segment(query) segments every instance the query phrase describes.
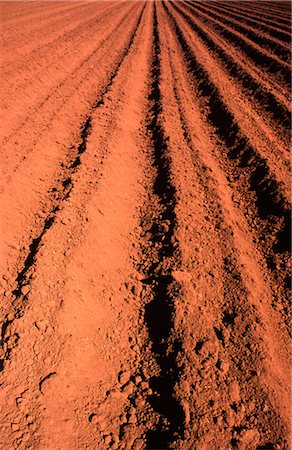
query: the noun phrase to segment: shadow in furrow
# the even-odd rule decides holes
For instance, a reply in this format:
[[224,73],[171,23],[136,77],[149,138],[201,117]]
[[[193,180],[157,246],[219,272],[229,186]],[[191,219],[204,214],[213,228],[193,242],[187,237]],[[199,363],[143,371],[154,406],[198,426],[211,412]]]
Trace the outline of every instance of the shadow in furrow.
[[[25,261],[23,269],[18,273],[17,280],[18,286],[14,293],[17,296],[21,294],[21,288],[25,280],[25,276],[30,267],[34,264],[36,253],[38,252],[43,236],[53,224],[55,220],[55,215],[60,208],[61,202],[68,198],[73,187],[73,183],[70,176],[63,180],[62,185],[64,190],[59,197],[59,203],[50,213],[46,219],[42,230],[38,237],[33,240],[29,247],[29,253]],[[145,6],[145,4],[131,36],[129,43],[122,55],[101,96],[98,102],[94,103],[92,110],[96,109],[103,104],[105,96],[109,90],[117,74],[120,67],[129,51],[134,39],[141,21]],[[78,146],[77,156],[69,168],[73,174],[72,169],[76,169],[77,166],[81,164],[80,156],[86,151],[87,139],[92,127],[92,115],[89,115],[85,120],[80,131],[80,142]]]
[[[221,24],[214,14],[209,11],[208,14],[208,20],[216,30],[220,30],[221,36],[225,39],[241,49],[246,55],[250,59],[254,62],[256,66],[260,66],[268,72],[271,76],[280,74],[287,88],[290,89],[291,83],[291,78],[290,69],[287,63],[278,61],[270,54],[263,49],[257,48],[251,43],[244,39],[246,32],[245,30],[239,37],[236,33],[236,30],[228,29],[228,24],[226,19],[221,19]],[[196,3],[196,8],[201,10],[201,6]]]
[[[230,10],[226,4],[212,5],[212,10],[220,13],[220,15],[224,14],[231,18],[233,18],[238,21],[240,21],[244,24],[252,28],[254,32],[259,33],[263,31],[270,37],[275,38],[279,41],[279,46],[284,46],[284,42],[290,44],[291,38],[289,32],[285,31],[285,26],[282,22],[283,29],[279,29],[279,23],[276,27],[268,20],[262,22],[263,16],[260,21],[258,18],[250,16],[243,11],[238,11]],[[186,2],[193,6],[193,2]],[[277,47],[280,49],[282,47]]]
[[185,58],[188,70],[195,82],[198,93],[203,101],[208,104],[207,113],[207,118],[209,122],[214,128],[217,135],[226,147],[226,155],[237,167],[240,170],[247,168],[249,172],[249,179],[248,179],[250,191],[256,193],[256,205],[259,216],[263,221],[272,216],[281,221],[283,224],[280,231],[277,236],[275,245],[273,250],[279,252],[290,251],[291,247],[290,233],[286,231],[290,229],[291,215],[286,200],[281,191],[281,186],[275,179],[271,173],[266,160],[253,147],[250,143],[247,137],[243,135],[234,116],[228,108],[220,94],[217,86],[211,80],[207,71],[198,61],[192,49],[186,40],[175,18],[163,1],[162,4],[172,23]]
[[24,263],[23,269],[19,273],[16,280],[17,282],[17,288],[12,293],[18,298],[21,294],[21,290],[26,280],[26,275],[28,271],[35,261],[35,257],[39,249],[41,241],[44,235],[48,229],[50,229],[54,222],[55,218],[54,216],[49,216],[46,220],[43,229],[41,233],[38,237],[33,240],[29,247],[29,253]]
[[[193,9],[193,14],[197,14],[199,9],[204,14],[217,20],[234,30],[240,33],[244,36],[248,38],[253,42],[261,46],[265,50],[272,51],[272,55],[274,54],[281,58],[283,55],[283,61],[289,61],[290,55],[289,50],[285,47],[277,42],[273,40],[249,26],[242,20],[235,19],[229,14],[223,13],[213,9],[211,10],[209,6],[206,9],[205,5],[198,5],[198,8]],[[196,8],[188,1],[185,3],[192,7],[190,8]]]
[[[4,368],[4,363],[9,357],[11,350],[7,345],[8,341],[11,337],[6,335],[7,327],[17,318],[21,317],[23,313],[24,301],[27,297],[27,293],[23,294],[23,287],[29,284],[32,275],[28,276],[28,273],[35,263],[37,254],[42,244],[43,238],[47,231],[51,228],[55,221],[57,212],[59,211],[62,204],[69,196],[73,188],[73,182],[71,177],[81,163],[81,156],[86,150],[88,135],[90,134],[92,126],[92,113],[85,119],[80,131],[80,142],[77,151],[77,155],[73,162],[65,169],[66,177],[62,182],[62,192],[59,192],[57,203],[45,219],[42,230],[36,238],[34,238],[29,246],[29,251],[24,263],[22,270],[18,274],[16,280],[17,285],[16,289],[12,292],[15,298],[13,302],[14,311],[13,313],[14,319],[10,319],[11,314],[7,315],[1,327],[1,336],[0,345],[3,349],[5,343],[7,348],[3,359],[0,360],[0,373]],[[98,100],[91,107],[92,112],[95,110],[104,103],[104,97],[108,92],[119,70],[133,43],[143,15],[146,5],[144,5],[140,15],[129,40],[128,45],[123,52],[115,68]],[[58,191],[54,187],[52,191]]]
[[214,51],[216,55],[220,58],[220,61],[228,73],[242,85],[243,89],[249,93],[252,92],[252,96],[271,117],[275,121],[276,121],[283,130],[283,127],[290,128],[291,122],[290,113],[287,108],[279,103],[272,93],[265,89],[261,85],[254,77],[226,52],[224,48],[215,42],[211,36],[187,14],[174,3],[171,3],[175,9],[185,20],[202,40],[206,47],[212,52]]
[[104,99],[118,73],[119,70],[124,60],[128,54],[133,43],[136,35],[144,13],[146,7],[146,3],[145,3],[142,10],[136,25],[131,35],[128,45],[123,52],[119,62],[118,63],[115,68],[109,79],[109,81],[104,90],[100,96],[99,100],[94,103],[93,108],[93,109],[97,109],[99,107],[103,104],[104,104]]
[[[179,339],[173,337],[173,322],[175,291],[175,286],[171,274],[167,272],[166,266],[171,266],[171,259],[175,254],[174,237],[174,230],[176,221],[175,210],[175,188],[171,182],[170,167],[170,161],[167,155],[167,140],[160,122],[159,117],[161,110],[161,96],[159,84],[161,72],[160,65],[160,47],[156,7],[156,3],[154,7],[153,28],[154,39],[151,75],[152,81],[148,98],[149,102],[149,108],[147,128],[153,147],[154,164],[156,169],[156,178],[154,182],[154,193],[159,199],[163,214],[158,218],[154,219],[151,230],[151,239],[152,245],[158,247],[158,255],[160,264],[151,264],[147,274],[147,281],[153,288],[153,300],[145,307],[145,319],[156,360],[160,368],[160,377],[153,377],[151,381],[151,387],[154,393],[149,399],[150,403],[155,411],[160,415],[160,421],[156,429],[147,431],[147,449],[167,449],[170,443],[182,434],[184,421],[184,412],[174,393],[175,385],[180,376],[176,361],[176,356],[181,347]],[[168,224],[166,233],[161,230],[163,222]],[[161,231],[164,235],[161,240]]]
[[[55,206],[45,220],[43,228],[39,236],[32,240],[31,244],[29,246],[29,252],[23,266],[16,279],[17,283],[17,288],[13,292],[16,298],[20,297],[22,294],[22,287],[30,281],[26,276],[28,271],[34,264],[36,255],[40,248],[45,233],[51,228],[55,221],[57,212],[59,211],[61,203],[68,198],[73,187],[72,177],[68,176],[62,182],[63,191],[60,195],[58,204]],[[78,155],[70,167],[72,174],[74,169],[80,164],[80,155],[85,152],[86,148],[87,139],[91,129],[91,115],[85,121],[81,129],[80,134],[81,141],[78,147]]]

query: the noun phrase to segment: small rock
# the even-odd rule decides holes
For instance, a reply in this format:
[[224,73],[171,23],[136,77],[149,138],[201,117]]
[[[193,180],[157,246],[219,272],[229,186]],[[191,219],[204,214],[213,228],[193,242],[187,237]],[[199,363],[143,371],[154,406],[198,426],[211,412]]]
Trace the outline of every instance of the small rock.
[[217,360],[218,358],[219,346],[217,340],[216,341],[212,340],[207,340],[202,344],[201,348],[198,349],[198,353],[205,361],[206,362],[209,360]]
[[141,397],[137,397],[135,400],[135,404],[137,408],[141,408],[141,409],[145,407],[146,401],[145,399]]
[[52,379],[54,379],[57,375],[58,374],[54,371],[49,373],[41,379],[40,378],[39,385],[39,389],[42,394],[44,394],[44,389],[45,391],[49,388],[47,387],[51,387]]
[[140,296],[142,292],[143,288],[142,283],[136,283],[132,288],[132,293],[136,296]]
[[124,371],[126,372],[120,372],[118,379],[119,379],[119,383],[122,385],[124,385],[129,381],[131,374],[129,371]]
[[235,416],[233,410],[229,409],[227,412],[226,421],[227,425],[232,428],[235,424]]
[[234,381],[230,383],[229,390],[230,397],[231,401],[235,403],[239,403],[240,401],[240,390],[239,386],[237,382]]
[[254,400],[251,400],[248,405],[248,407],[249,411],[253,411],[254,410],[256,405]]
[[99,421],[98,420],[97,414],[93,413],[89,415],[88,419],[90,423],[95,424]]
[[227,373],[229,369],[230,366],[228,362],[226,361],[221,361],[220,364],[220,369],[222,373]]
[[132,394],[134,391],[134,384],[131,382],[129,382],[123,389],[123,393],[124,393],[128,396]]
[[113,398],[119,398],[121,396],[121,392],[117,389],[113,389],[110,393],[110,397]]
[[148,390],[149,385],[148,384],[148,383],[144,381],[144,382],[141,383],[141,388],[144,390]]
[[35,325],[39,331],[44,331],[46,328],[46,322],[42,320],[37,322],[36,321]]
[[224,338],[224,343],[228,342],[228,341],[230,338],[230,330],[229,332],[228,328],[223,328],[222,332],[223,340]]
[[11,423],[11,429],[15,432],[19,430],[19,424],[17,423]]
[[136,376],[135,378],[135,382],[137,385],[141,383],[142,381],[142,377],[140,376]]
[[137,422],[136,416],[135,415],[131,415],[128,420],[129,425],[130,424],[133,424]]
[[127,448],[133,448],[133,444],[135,439],[135,427],[131,424],[130,424],[123,427],[122,434],[123,439],[127,442],[128,446]]
[[182,400],[182,402],[181,402],[184,412],[185,418],[184,422],[185,420],[185,425],[188,425],[190,421],[190,413],[189,404],[187,400]]
[[192,279],[192,275],[189,273],[185,271],[179,270],[172,272],[172,277],[178,282],[190,282]]
[[141,281],[145,278],[144,275],[138,272],[136,274],[136,279],[140,281]]
[[109,445],[112,441],[112,439],[110,435],[108,435],[104,437],[104,441],[106,445]]
[[26,433],[23,434],[21,440],[22,438],[22,442],[28,442],[30,438],[30,434]]
[[142,450],[144,447],[144,441],[142,440],[136,440],[134,444],[133,450]]
[[28,294],[30,291],[31,290],[29,285],[24,285],[23,287],[22,285],[21,292],[23,296],[29,295]]
[[239,441],[241,445],[239,447],[243,449],[250,448],[251,444],[254,447],[256,447],[259,442],[260,435],[257,429],[252,429],[248,430],[245,430],[241,432]]
[[181,385],[181,390],[187,394],[190,395],[191,391],[190,390],[190,385],[188,381],[184,380],[183,380],[180,385]]
[[14,347],[17,342],[18,339],[16,335],[11,335],[13,336],[10,336],[8,341],[7,344],[8,348],[10,349]]
[[26,418],[28,425],[33,424],[34,421],[32,416],[28,415],[27,416]]
[[17,399],[16,400],[16,401],[18,409],[24,413],[26,411],[27,407],[27,403],[21,398]]
[[135,415],[136,414],[136,410],[132,405],[129,410],[129,415],[132,416],[130,415]]
[[223,417],[221,416],[217,416],[217,424],[221,429],[223,426]]

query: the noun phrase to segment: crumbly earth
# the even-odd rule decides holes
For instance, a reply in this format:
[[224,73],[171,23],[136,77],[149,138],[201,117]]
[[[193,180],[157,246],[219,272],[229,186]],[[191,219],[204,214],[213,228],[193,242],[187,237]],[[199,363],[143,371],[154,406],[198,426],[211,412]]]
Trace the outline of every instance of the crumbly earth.
[[290,449],[290,355],[289,320],[290,250],[290,181],[289,176],[290,114],[290,4],[285,2],[201,1],[47,1],[1,2],[1,181],[1,317],[0,384],[1,450],[22,449],[63,450],[152,449],[210,450],[245,449]]

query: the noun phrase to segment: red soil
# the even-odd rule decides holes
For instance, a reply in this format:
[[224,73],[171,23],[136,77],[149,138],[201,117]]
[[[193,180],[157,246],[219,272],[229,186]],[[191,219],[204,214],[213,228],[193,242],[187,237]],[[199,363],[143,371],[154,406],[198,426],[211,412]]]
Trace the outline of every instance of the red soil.
[[286,2],[68,2],[34,2],[1,2],[2,67],[1,72],[2,149],[1,168],[1,324],[1,449],[86,449],[290,449],[289,279],[290,189],[289,169],[290,7]]

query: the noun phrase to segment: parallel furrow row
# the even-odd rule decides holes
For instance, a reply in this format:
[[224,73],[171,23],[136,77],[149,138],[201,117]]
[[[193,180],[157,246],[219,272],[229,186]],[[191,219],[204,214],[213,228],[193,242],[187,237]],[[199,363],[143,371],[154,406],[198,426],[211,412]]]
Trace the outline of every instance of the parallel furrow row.
[[[1,414],[4,432],[0,440],[1,448],[97,448],[115,450],[232,448],[257,450],[270,449],[285,450],[289,445],[289,370],[291,213],[290,206],[289,148],[291,120],[288,93],[291,84],[289,19],[290,14],[288,1],[165,0],[86,3],[78,0],[75,4],[50,2],[4,3],[7,89],[3,88],[5,111],[2,188],[4,240],[0,289],[4,299],[0,314],[0,373],[3,385]],[[19,42],[31,32],[32,43],[26,42],[21,50],[9,42],[20,26]],[[41,36],[47,24],[48,34]]]
[[171,179],[171,160],[168,154],[167,139],[164,132],[161,114],[162,110],[160,84],[161,71],[160,62],[160,44],[156,6],[155,3],[153,23],[153,50],[151,74],[151,84],[148,98],[149,102],[149,110],[146,121],[146,125],[153,150],[152,158],[156,172],[156,177],[153,188],[154,194],[159,200],[159,214],[153,220],[151,228],[151,246],[156,249],[158,262],[153,261],[145,275],[144,273],[146,283],[151,285],[153,290],[153,300],[146,306],[145,317],[150,339],[152,343],[152,350],[160,368],[160,375],[153,382],[152,387],[157,394],[150,398],[150,402],[153,408],[160,416],[160,422],[157,428],[147,433],[147,448],[166,448],[176,438],[180,436],[183,430],[184,413],[181,406],[174,395],[174,387],[179,377],[179,370],[176,363],[176,355],[182,345],[178,336],[173,337],[173,326],[175,287],[171,272],[179,262],[179,254],[174,237],[174,232],[176,225],[176,216],[175,212],[176,200],[176,191]]
[[[13,139],[15,133],[19,133],[25,125],[27,126],[34,118],[41,108],[45,107],[49,107],[49,102],[53,101],[59,94],[61,89],[68,89],[68,94],[66,91],[66,97],[62,91],[62,105],[58,101],[54,109],[51,113],[51,121],[59,111],[64,108],[64,104],[76,90],[77,88],[76,84],[81,85],[84,79],[88,78],[92,70],[91,62],[94,61],[94,57],[105,47],[112,36],[115,33],[124,25],[131,14],[133,14],[133,7],[130,11],[129,9],[118,22],[115,26],[115,28],[105,35],[97,45],[86,55],[84,59],[80,61],[76,67],[56,85],[47,93],[46,97],[29,108],[28,115],[25,116],[18,127],[14,129],[5,137],[4,144],[8,143],[10,139]],[[42,129],[47,130],[49,123],[47,119]],[[41,134],[39,128],[37,134],[39,140]],[[109,49],[105,48],[105,53],[107,53]],[[80,81],[78,79],[82,77]],[[72,82],[74,79],[74,85]]]
[[[23,3],[24,6],[22,10],[27,10],[27,13],[15,13],[15,9],[14,12],[16,17],[8,17],[6,21],[8,27],[15,24],[21,25],[25,24],[29,21],[30,22],[35,19],[37,20],[38,18],[43,19],[43,5],[36,3],[33,5],[30,3],[26,3],[28,4]],[[73,6],[65,3],[61,4],[53,3],[49,4],[48,8],[48,2],[46,6],[48,10],[46,17],[50,18],[51,17],[56,17],[60,14],[66,13],[67,11],[77,9],[75,8],[80,8],[80,3]],[[5,7],[5,11],[6,15],[9,10],[7,6],[7,1]],[[1,7],[4,8],[4,6]]]
[[[263,18],[270,23],[270,22],[275,23],[282,26],[283,23],[289,25],[289,19],[286,18],[289,14],[289,9],[283,15],[280,10],[270,3],[266,5],[262,2],[228,2],[228,7],[236,10],[243,11],[250,16],[258,18],[263,19]],[[218,2],[219,6],[223,2]],[[222,4],[226,5],[226,1]]]
[[289,47],[284,45],[278,41],[276,41],[271,37],[266,35],[264,31],[260,32],[253,27],[245,24],[243,20],[237,20],[230,14],[226,15],[221,11],[213,10],[215,9],[200,3],[195,5],[202,11],[206,13],[211,17],[218,20],[222,23],[227,25],[245,36],[255,43],[259,45],[264,48],[268,52],[272,52],[275,56],[279,56],[284,61],[289,61],[290,55]]
[[[224,12],[228,14],[228,17],[233,17],[240,21],[240,23],[245,23],[251,26],[254,30],[254,31],[258,30],[267,34],[270,38],[274,38],[276,42],[277,42],[283,45],[284,43],[289,44],[291,40],[289,29],[285,32],[284,29],[283,24],[279,25],[273,25],[267,24],[264,20],[256,19],[252,16],[251,16],[240,10],[233,11],[227,4],[221,4],[219,5],[213,2],[212,4],[208,4],[209,8],[214,9],[222,14]],[[287,44],[285,48],[288,48]]]
[[217,19],[214,14],[208,12],[208,14],[204,12],[203,8],[198,4],[194,5],[190,6],[194,13],[198,14],[201,16],[217,30],[223,38],[232,43],[247,55],[247,57],[253,61],[255,65],[261,67],[273,76],[277,77],[280,82],[284,83],[284,86],[289,87],[291,82],[290,77],[290,64],[281,60],[278,56],[274,55],[259,45],[255,43],[243,34],[235,30],[230,25],[226,24],[226,20]]
[[[34,238],[29,246],[29,252],[24,262],[23,267],[17,275],[16,280],[17,288],[13,291],[14,299],[12,303],[13,309],[7,313],[2,325],[1,332],[1,346],[5,351],[4,358],[1,359],[0,366],[0,371],[3,370],[5,360],[9,359],[11,351],[11,344],[14,348],[17,342],[17,338],[12,341],[9,335],[9,341],[6,340],[5,332],[9,325],[17,318],[21,317],[26,306],[27,290],[32,276],[30,272],[36,260],[37,254],[42,245],[42,241],[47,231],[51,228],[55,221],[58,213],[63,204],[68,198],[74,186],[71,176],[76,172],[77,168],[81,163],[81,156],[86,150],[87,137],[91,129],[92,114],[97,108],[103,104],[105,97],[118,73],[119,69],[127,55],[133,43],[142,18],[145,7],[144,6],[132,33],[127,46],[122,53],[118,62],[107,83],[99,97],[92,106],[92,111],[85,120],[81,128],[80,135],[80,141],[77,149],[77,153],[68,166],[64,170],[64,178],[61,184],[62,190],[58,192],[57,200],[49,214],[45,219],[44,224],[38,236]],[[56,190],[53,187],[53,192]]]
[[282,104],[278,99],[277,91],[271,92],[265,85],[266,83],[253,73],[244,65],[243,61],[235,57],[234,53],[230,47],[219,38],[209,29],[205,27],[202,23],[185,12],[174,3],[176,10],[180,12],[186,21],[202,40],[210,52],[215,52],[220,62],[231,77],[239,82],[244,93],[251,97],[251,101],[255,101],[263,111],[271,117],[271,126],[275,127],[276,133],[280,126],[282,134],[282,126],[285,130],[289,128],[290,122],[290,113],[286,105]]
[[[114,15],[118,13],[116,6],[111,5],[101,11],[97,11],[93,9],[88,11],[80,11],[80,16],[76,22],[76,12],[68,18],[68,31],[65,23],[64,25],[64,18],[59,19],[58,23],[53,25],[57,28],[57,36],[44,43],[39,35],[30,37],[40,44],[36,48],[29,47],[29,51],[24,52],[24,54],[16,57],[12,60],[6,63],[4,69],[5,76],[13,79],[13,72],[17,77],[24,70],[26,78],[23,83],[19,83],[13,88],[22,89],[32,80],[28,76],[29,73],[37,76],[51,67],[60,63],[60,58],[64,58],[72,50],[72,46],[81,50],[84,43],[88,42],[88,30],[94,30],[95,26],[101,27],[106,24],[110,16],[112,20]],[[51,38],[52,31],[48,29],[48,34]],[[62,23],[62,32],[59,31],[59,28]],[[39,32],[42,33],[42,27]],[[75,18],[76,24],[73,22]],[[15,72],[17,69],[17,75]]]
[[[289,203],[284,196],[280,185],[271,172],[267,160],[260,155],[241,131],[238,123],[222,97],[219,91],[206,70],[199,62],[193,50],[190,46],[175,15],[163,3],[168,13],[186,60],[187,67],[192,76],[201,104],[202,112],[222,143],[224,144],[222,148],[224,155],[229,162],[244,178],[247,185],[244,189],[246,197],[251,205],[255,203],[258,217],[262,222],[258,230],[264,229],[262,239],[267,232],[273,237],[273,245],[265,251],[268,264],[272,270],[275,266],[275,254],[289,252],[291,246],[289,234],[291,219]],[[289,309],[289,303],[286,298],[284,307]]]

